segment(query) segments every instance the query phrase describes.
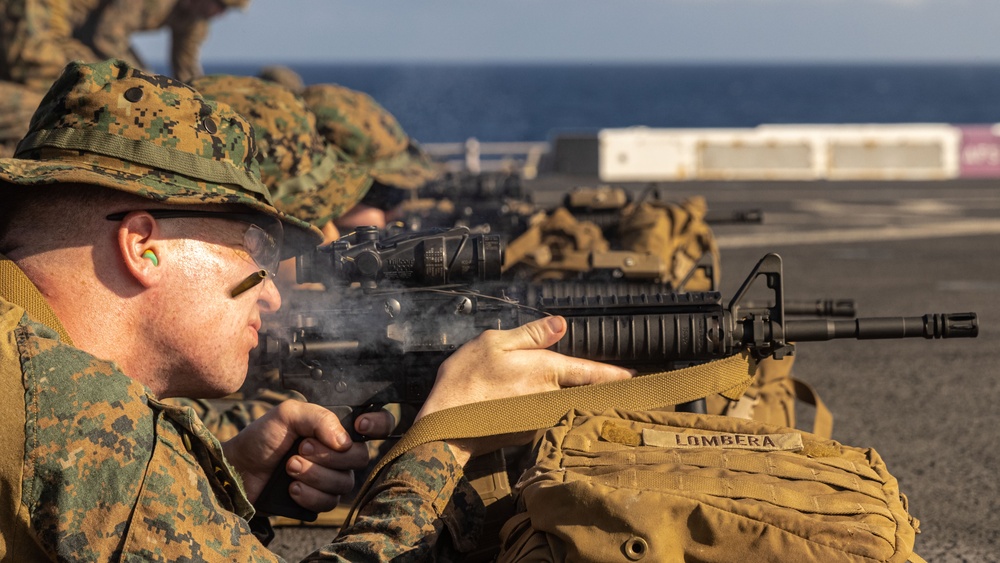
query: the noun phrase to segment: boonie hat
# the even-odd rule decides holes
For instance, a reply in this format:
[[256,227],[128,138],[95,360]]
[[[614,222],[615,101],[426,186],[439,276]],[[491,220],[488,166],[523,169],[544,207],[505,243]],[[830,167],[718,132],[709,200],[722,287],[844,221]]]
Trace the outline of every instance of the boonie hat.
[[262,79],[280,84],[283,86],[296,93],[302,92],[305,87],[301,76],[295,71],[287,66],[279,65],[268,65],[260,69],[257,76]]
[[307,87],[302,94],[307,106],[315,113],[319,133],[357,162],[371,165],[371,174],[378,183],[405,189],[415,189],[438,177],[442,170],[417,144],[408,137],[394,116],[367,94],[334,84],[320,84]]
[[239,204],[282,221],[286,227],[283,257],[293,256],[322,242],[322,234],[315,226],[276,209],[265,185],[261,181],[254,134],[250,122],[226,105],[208,100],[186,84],[164,76],[147,73],[117,59],[97,63],[71,62],[48,91],[32,118],[26,136],[19,142],[13,158],[0,159],[0,182],[23,186],[76,183],[100,186],[138,195],[167,205],[218,204]]
[[365,195],[372,183],[368,167],[352,163],[341,153],[326,143],[316,130],[314,115],[306,107],[302,99],[285,86],[259,78],[229,75],[212,75],[196,79],[190,83],[206,97],[225,103],[249,119],[254,128],[260,157],[261,179],[268,187],[277,207],[282,211],[321,226],[349,210]]

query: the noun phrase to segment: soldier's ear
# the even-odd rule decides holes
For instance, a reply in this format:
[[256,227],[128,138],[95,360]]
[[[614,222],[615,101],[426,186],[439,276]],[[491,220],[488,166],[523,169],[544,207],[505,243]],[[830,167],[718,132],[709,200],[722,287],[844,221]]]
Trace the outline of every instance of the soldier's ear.
[[125,268],[137,282],[144,287],[150,287],[156,284],[161,277],[161,265],[164,260],[165,247],[160,238],[160,230],[157,221],[149,213],[142,211],[136,211],[128,214],[122,219],[117,232],[117,248]]

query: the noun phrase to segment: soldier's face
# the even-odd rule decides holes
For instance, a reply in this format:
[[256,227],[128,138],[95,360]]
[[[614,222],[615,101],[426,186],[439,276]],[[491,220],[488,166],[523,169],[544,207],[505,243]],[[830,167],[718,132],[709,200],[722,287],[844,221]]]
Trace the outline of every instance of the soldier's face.
[[280,294],[270,278],[233,298],[231,294],[232,288],[260,268],[242,248],[243,236],[249,225],[237,221],[196,219],[190,220],[211,223],[201,236],[173,240],[169,255],[173,268],[169,284],[165,284],[161,298],[163,309],[159,319],[165,352],[175,354],[175,360],[169,371],[171,396],[208,397],[225,395],[238,389],[246,376],[249,352],[257,345],[262,312],[276,311],[280,306]]

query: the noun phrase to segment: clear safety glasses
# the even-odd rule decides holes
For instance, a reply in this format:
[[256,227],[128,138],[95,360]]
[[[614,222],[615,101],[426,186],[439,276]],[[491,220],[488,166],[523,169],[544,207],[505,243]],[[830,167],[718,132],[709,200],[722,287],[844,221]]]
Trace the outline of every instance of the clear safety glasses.
[[[278,219],[257,213],[222,212],[210,211],[159,209],[152,210],[143,210],[156,219],[185,218],[212,218],[232,220],[247,223],[250,227],[244,232],[243,247],[259,268],[266,271],[266,275],[275,276],[280,259],[283,231],[282,224]],[[131,210],[107,215],[106,220],[121,221],[129,213],[136,210]]]

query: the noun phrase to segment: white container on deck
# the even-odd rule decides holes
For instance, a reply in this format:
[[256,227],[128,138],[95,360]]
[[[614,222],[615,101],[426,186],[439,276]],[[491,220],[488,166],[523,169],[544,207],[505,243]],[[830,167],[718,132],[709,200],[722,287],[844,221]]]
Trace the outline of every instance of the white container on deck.
[[958,177],[961,129],[946,124],[860,124],[856,125],[769,125],[748,129],[657,129],[642,127],[600,130],[597,134],[598,174],[603,182],[625,182],[695,180],[937,180]]

